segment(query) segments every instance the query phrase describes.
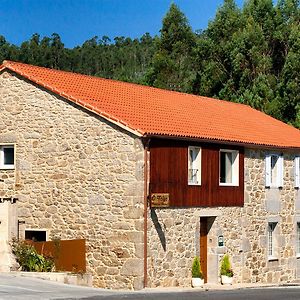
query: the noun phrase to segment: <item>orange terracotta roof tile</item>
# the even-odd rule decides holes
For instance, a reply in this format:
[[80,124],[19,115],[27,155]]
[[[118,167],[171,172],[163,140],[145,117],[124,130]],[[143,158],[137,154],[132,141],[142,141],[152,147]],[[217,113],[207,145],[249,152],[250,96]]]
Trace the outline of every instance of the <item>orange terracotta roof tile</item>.
[[253,109],[245,105],[204,97],[170,91],[134,84],[88,76],[69,72],[54,70],[5,60],[0,67],[0,71],[6,69],[13,71],[35,83],[94,112],[107,119],[140,135],[149,136],[166,136],[180,138],[200,139],[241,144],[261,145],[278,148],[300,148],[300,131],[259,111]]

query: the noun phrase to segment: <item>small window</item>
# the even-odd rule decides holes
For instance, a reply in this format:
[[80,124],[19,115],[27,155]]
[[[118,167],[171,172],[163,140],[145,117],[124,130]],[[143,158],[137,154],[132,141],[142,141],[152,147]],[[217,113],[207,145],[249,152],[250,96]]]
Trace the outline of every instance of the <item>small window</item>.
[[46,241],[46,231],[44,230],[25,230],[25,240],[31,240],[36,242],[45,241]]
[[3,169],[14,169],[15,159],[15,155],[14,146],[12,145],[6,145],[4,146],[0,146],[0,168]]
[[276,255],[275,246],[276,242],[275,235],[275,230],[277,223],[275,222],[269,222],[268,225],[268,259],[271,260],[276,259]]
[[296,253],[297,257],[300,257],[300,224],[298,221],[297,224],[296,231],[297,229],[296,236]]
[[199,147],[188,147],[188,184],[191,185],[201,185],[201,148]]
[[295,169],[295,187],[298,188],[300,187],[300,157],[295,157],[294,165]]
[[219,181],[220,185],[238,186],[239,184],[239,158],[238,151],[232,150],[220,150],[220,163],[219,161],[220,168]]
[[283,185],[283,156],[278,154],[270,154],[266,155],[265,165],[266,173],[266,186],[269,187],[282,187]]

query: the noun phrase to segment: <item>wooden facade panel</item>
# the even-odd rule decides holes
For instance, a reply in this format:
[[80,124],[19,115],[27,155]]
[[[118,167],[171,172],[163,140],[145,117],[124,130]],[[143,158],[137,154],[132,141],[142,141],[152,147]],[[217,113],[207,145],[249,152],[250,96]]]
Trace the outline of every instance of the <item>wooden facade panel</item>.
[[[205,207],[228,206],[243,206],[244,202],[244,151],[242,147],[237,147],[212,144],[189,143],[185,141],[162,140],[156,139],[151,141],[150,146],[150,193],[169,193],[171,206],[186,207],[202,206]],[[220,186],[219,181],[219,155],[220,149],[227,149],[239,151],[239,186]],[[197,146],[201,147],[201,185],[188,185],[188,146]]]

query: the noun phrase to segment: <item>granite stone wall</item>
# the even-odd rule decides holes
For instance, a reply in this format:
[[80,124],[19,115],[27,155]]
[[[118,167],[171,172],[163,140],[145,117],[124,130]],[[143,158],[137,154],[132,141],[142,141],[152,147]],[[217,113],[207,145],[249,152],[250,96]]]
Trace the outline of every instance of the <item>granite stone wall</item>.
[[[87,270],[94,276],[94,286],[116,289],[138,289],[143,287],[143,175],[144,153],[140,139],[90,112],[9,72],[1,72],[0,77],[0,144],[14,144],[16,152],[16,166],[14,170],[0,170],[0,198],[18,197],[18,219],[26,223],[20,225],[20,236],[24,237],[25,229],[44,229],[49,239],[68,239],[85,238],[87,242]],[[300,268],[296,253],[296,222],[300,222],[300,192],[294,188],[294,153],[284,153],[284,188],[265,188],[265,151],[254,149],[245,149],[245,207],[193,208],[169,208],[148,210],[148,285],[152,287],[161,286],[190,286],[192,259],[199,254],[200,217],[208,217],[209,226],[208,239],[208,282],[218,282],[220,261],[224,253],[229,253],[235,275],[234,282],[255,282],[272,283],[291,281],[298,277]],[[276,260],[268,260],[267,222],[276,222]],[[225,246],[218,247],[218,236],[224,236]]]
[[0,144],[14,144],[16,153],[16,166],[14,170],[0,170],[0,197],[18,197],[18,219],[26,223],[20,225],[20,236],[24,237],[25,229],[46,229],[48,238],[70,239],[85,238],[87,246],[87,271],[93,275],[95,286],[116,289],[125,289],[142,288],[143,283],[143,146],[140,139],[90,112],[9,72],[1,72],[0,77]]

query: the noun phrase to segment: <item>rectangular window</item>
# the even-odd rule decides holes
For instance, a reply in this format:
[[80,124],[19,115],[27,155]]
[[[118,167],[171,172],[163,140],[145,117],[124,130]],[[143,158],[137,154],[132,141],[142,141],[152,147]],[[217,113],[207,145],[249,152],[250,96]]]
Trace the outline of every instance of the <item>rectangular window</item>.
[[278,154],[267,154],[266,157],[265,162],[265,166],[266,186],[269,187],[282,187],[283,185],[283,156]]
[[191,185],[201,185],[201,148],[199,147],[188,147],[188,184]]
[[296,231],[297,229],[296,236],[296,251],[297,257],[300,257],[300,223],[298,222],[297,221],[297,226]]
[[294,165],[295,171],[295,187],[298,188],[300,187],[300,157],[295,157]]
[[269,260],[276,259],[275,248],[275,230],[277,223],[273,222],[269,222],[268,225],[268,258]]
[[0,147],[0,169],[14,169],[15,159],[15,155],[14,146],[12,145],[5,145],[1,146]]
[[234,150],[220,150],[219,175],[220,181],[220,185],[238,186],[239,184],[239,158],[238,151]]
[[31,240],[36,242],[45,241],[46,241],[46,237],[47,235],[45,230],[25,230],[25,240]]

